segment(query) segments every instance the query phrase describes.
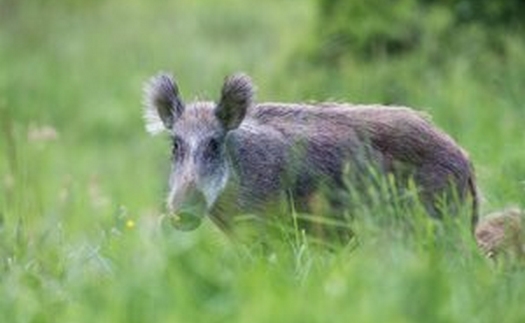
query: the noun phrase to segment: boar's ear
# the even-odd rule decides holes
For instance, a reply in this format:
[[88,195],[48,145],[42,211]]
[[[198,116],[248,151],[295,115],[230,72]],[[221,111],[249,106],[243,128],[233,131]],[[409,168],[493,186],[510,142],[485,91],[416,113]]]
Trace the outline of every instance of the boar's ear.
[[227,77],[225,80],[223,86],[220,100],[215,111],[215,114],[226,130],[236,129],[244,119],[247,109],[253,103],[254,89],[250,77],[244,74],[240,73]]
[[171,129],[176,118],[177,118],[184,112],[184,106],[179,96],[179,91],[177,86],[171,75],[163,73],[160,73],[149,80],[144,86],[144,116],[147,131],[152,134],[157,134],[166,129]]

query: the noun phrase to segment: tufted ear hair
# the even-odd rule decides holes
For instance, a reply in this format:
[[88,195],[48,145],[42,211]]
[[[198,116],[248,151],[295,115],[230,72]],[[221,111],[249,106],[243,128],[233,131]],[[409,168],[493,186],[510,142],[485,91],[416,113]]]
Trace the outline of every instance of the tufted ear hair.
[[144,95],[143,99],[144,111],[144,117],[146,125],[146,130],[153,135],[157,134],[167,129],[171,129],[175,120],[184,112],[184,105],[179,95],[179,90],[177,85],[172,76],[166,73],[159,73],[144,84]]
[[215,114],[225,129],[230,130],[236,129],[242,122],[246,114],[248,107],[253,103],[255,90],[250,77],[242,73],[237,73],[226,78],[223,85],[220,100],[215,110]]

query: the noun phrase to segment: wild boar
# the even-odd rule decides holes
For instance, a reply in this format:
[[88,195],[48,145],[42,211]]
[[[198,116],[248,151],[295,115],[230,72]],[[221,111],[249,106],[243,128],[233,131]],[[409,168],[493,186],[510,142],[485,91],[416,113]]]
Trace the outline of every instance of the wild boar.
[[309,212],[314,197],[321,191],[325,192],[330,206],[335,210],[348,205],[345,200],[349,186],[364,187],[370,174],[369,168],[377,169],[383,174],[392,174],[399,183],[408,183],[409,176],[417,186],[419,199],[432,217],[439,217],[455,212],[456,208],[444,207],[443,201],[453,204],[470,204],[473,224],[477,221],[478,200],[473,169],[466,153],[445,133],[434,126],[426,115],[405,107],[353,105],[344,103],[298,104],[276,103],[255,103],[254,98],[254,87],[248,75],[240,73],[225,78],[218,102],[198,101],[187,104],[182,101],[177,84],[171,75],[160,73],[146,83],[144,100],[146,127],[151,134],[167,131],[171,139],[172,156],[167,206],[178,228],[188,230],[197,227],[202,217],[207,215],[223,229],[229,230],[233,219],[240,214],[255,214],[263,216],[268,210],[284,201],[299,212]]
[[488,215],[484,216],[482,220],[478,223],[475,229],[475,233],[476,241],[481,251],[489,258],[496,260],[501,257],[521,260],[525,260],[525,243],[523,235],[522,219],[524,215],[522,210],[518,208],[509,208],[500,211],[494,212]]

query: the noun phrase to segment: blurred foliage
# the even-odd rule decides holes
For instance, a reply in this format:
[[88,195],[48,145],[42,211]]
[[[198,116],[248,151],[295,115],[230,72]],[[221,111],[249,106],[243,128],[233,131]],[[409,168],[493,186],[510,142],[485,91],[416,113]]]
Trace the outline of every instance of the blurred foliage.
[[520,0],[508,0],[502,1],[480,0],[420,0],[420,3],[427,5],[438,5],[447,6],[454,16],[454,20],[457,24],[472,23],[472,22],[479,23],[488,28],[498,28],[511,29],[517,27],[522,27],[524,23],[525,13],[525,3]]
[[454,40],[463,40],[463,34],[473,28],[481,29],[483,33],[488,33],[487,41],[493,50],[501,50],[501,45],[498,33],[502,31],[515,33],[522,29],[525,19],[525,2],[517,0],[501,1],[451,0],[442,1],[432,0],[351,0],[318,0],[319,10],[317,27],[318,33],[314,47],[314,52],[321,61],[332,65],[347,55],[355,55],[361,58],[370,59],[398,55],[423,48],[428,49],[425,45],[431,42],[436,42],[440,45],[432,48],[434,55],[438,55],[443,46],[454,46]]

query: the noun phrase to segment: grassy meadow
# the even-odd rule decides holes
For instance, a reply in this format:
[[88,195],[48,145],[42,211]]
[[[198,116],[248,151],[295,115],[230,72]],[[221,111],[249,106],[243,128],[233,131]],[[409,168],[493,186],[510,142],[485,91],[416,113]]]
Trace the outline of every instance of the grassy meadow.
[[419,52],[403,57],[371,61],[349,59],[329,68],[307,58],[317,31],[317,4],[314,0],[256,1],[228,0],[34,1],[0,0],[0,322],[379,322],[525,322],[525,271],[519,262],[492,263],[478,252],[467,228],[430,223],[424,218],[415,221],[422,226],[413,234],[375,220],[382,209],[370,210],[357,222],[359,241],[332,251],[314,246],[299,232],[279,230],[268,239],[269,249],[254,243],[233,243],[207,220],[194,232],[179,232],[166,225],[161,219],[170,151],[166,138],[148,136],[143,128],[141,104],[143,82],[160,70],[174,72],[185,99],[217,99],[224,75],[243,70],[253,77],[260,101],[322,101],[327,100],[408,105],[427,112],[469,152],[475,166],[482,197],[482,214],[512,205],[523,207],[525,182],[525,41],[515,35],[500,35],[506,55],[489,54],[481,44],[483,37],[476,28],[464,34],[454,46],[438,48],[441,56],[430,58]]

